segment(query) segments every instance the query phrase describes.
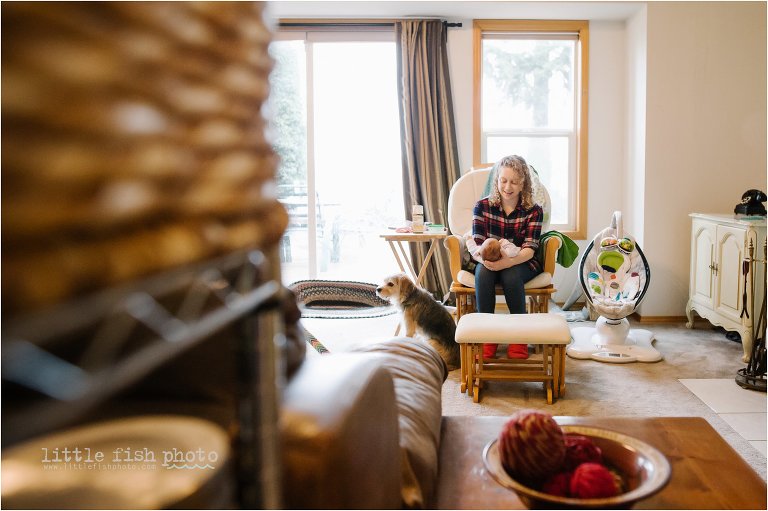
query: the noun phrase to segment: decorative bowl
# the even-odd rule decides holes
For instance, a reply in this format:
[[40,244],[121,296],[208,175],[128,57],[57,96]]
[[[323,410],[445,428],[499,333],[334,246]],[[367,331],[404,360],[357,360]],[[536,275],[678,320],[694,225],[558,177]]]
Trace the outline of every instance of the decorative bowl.
[[563,433],[583,435],[590,438],[602,451],[604,463],[610,468],[614,469],[623,477],[625,492],[613,497],[585,499],[558,496],[542,492],[525,485],[511,477],[503,467],[499,453],[497,439],[490,441],[483,450],[483,458],[485,466],[495,480],[505,488],[515,491],[526,506],[531,509],[554,508],[589,509],[606,509],[631,508],[635,503],[660,491],[668,482],[671,475],[671,467],[664,455],[651,445],[632,437],[613,431],[592,427],[567,425],[562,427]]

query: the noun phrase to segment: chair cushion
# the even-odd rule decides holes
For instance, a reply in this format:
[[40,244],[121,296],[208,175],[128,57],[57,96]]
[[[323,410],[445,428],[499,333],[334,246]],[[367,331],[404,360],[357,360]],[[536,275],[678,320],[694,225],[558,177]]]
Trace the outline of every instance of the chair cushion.
[[475,204],[482,196],[491,168],[483,169],[473,170],[460,177],[454,184],[449,195],[448,206],[448,222],[451,233],[456,234],[462,234],[472,230],[473,211]]
[[[542,272],[524,284],[525,289],[533,289],[546,287],[552,284],[552,275],[548,272]],[[465,270],[460,270],[457,276],[457,280],[466,287],[475,288],[475,275]]]
[[[485,168],[473,169],[459,178],[453,185],[449,194],[448,205],[448,226],[451,233],[456,234],[465,233],[472,230],[472,225],[474,206],[478,200],[487,195],[486,190],[493,166]],[[544,215],[541,233],[550,230],[551,200],[548,191],[541,181],[538,174],[535,170],[531,173],[533,200],[542,207]]]
[[507,314],[474,313],[463,315],[458,321],[455,337],[457,343],[489,343],[512,344],[522,343],[529,344],[568,344],[571,338],[570,331],[566,321],[562,316],[551,313],[529,314]]

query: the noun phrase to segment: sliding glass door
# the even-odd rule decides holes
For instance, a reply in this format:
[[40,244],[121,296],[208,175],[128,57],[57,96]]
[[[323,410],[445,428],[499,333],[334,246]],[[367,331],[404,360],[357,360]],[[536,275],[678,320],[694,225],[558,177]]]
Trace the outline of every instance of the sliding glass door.
[[276,63],[271,78],[271,108],[273,142],[282,160],[278,173],[279,197],[290,213],[290,224],[281,244],[283,277],[286,284],[305,279],[354,280],[377,282],[394,267],[394,258],[379,235],[390,227],[404,224],[399,117],[397,99],[395,43],[392,32],[288,32],[279,34],[269,49]]

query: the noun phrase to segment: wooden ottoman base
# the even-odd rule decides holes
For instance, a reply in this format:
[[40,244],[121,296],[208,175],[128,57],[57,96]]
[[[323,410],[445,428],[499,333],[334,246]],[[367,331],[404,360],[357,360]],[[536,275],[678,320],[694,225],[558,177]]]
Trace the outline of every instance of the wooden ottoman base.
[[[570,331],[564,318],[555,314],[525,314],[517,315],[475,313],[462,316],[459,320],[456,331],[456,342],[460,344],[461,358],[461,391],[473,396],[474,403],[480,401],[480,390],[484,381],[496,380],[501,381],[513,381],[542,382],[544,387],[548,405],[565,393],[565,348],[570,342]],[[484,343],[511,344],[533,344],[542,346],[541,358],[537,355],[528,359],[495,359],[483,360],[482,347]]]

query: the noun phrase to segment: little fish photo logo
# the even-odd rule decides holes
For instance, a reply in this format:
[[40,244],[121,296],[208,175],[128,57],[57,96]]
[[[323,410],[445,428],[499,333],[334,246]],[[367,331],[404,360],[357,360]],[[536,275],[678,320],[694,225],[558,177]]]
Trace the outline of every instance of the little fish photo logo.
[[168,469],[206,469],[213,470],[218,459],[218,454],[214,451],[207,452],[201,448],[194,451],[185,451],[174,448],[169,451],[163,451],[163,461],[162,466]]
[[219,459],[219,454],[215,451],[208,451],[202,448],[186,450],[177,448],[154,450],[148,447],[120,447],[105,451],[90,447],[41,447],[41,460],[44,470],[54,471],[59,470],[156,470],[160,469],[173,470],[214,470]]

